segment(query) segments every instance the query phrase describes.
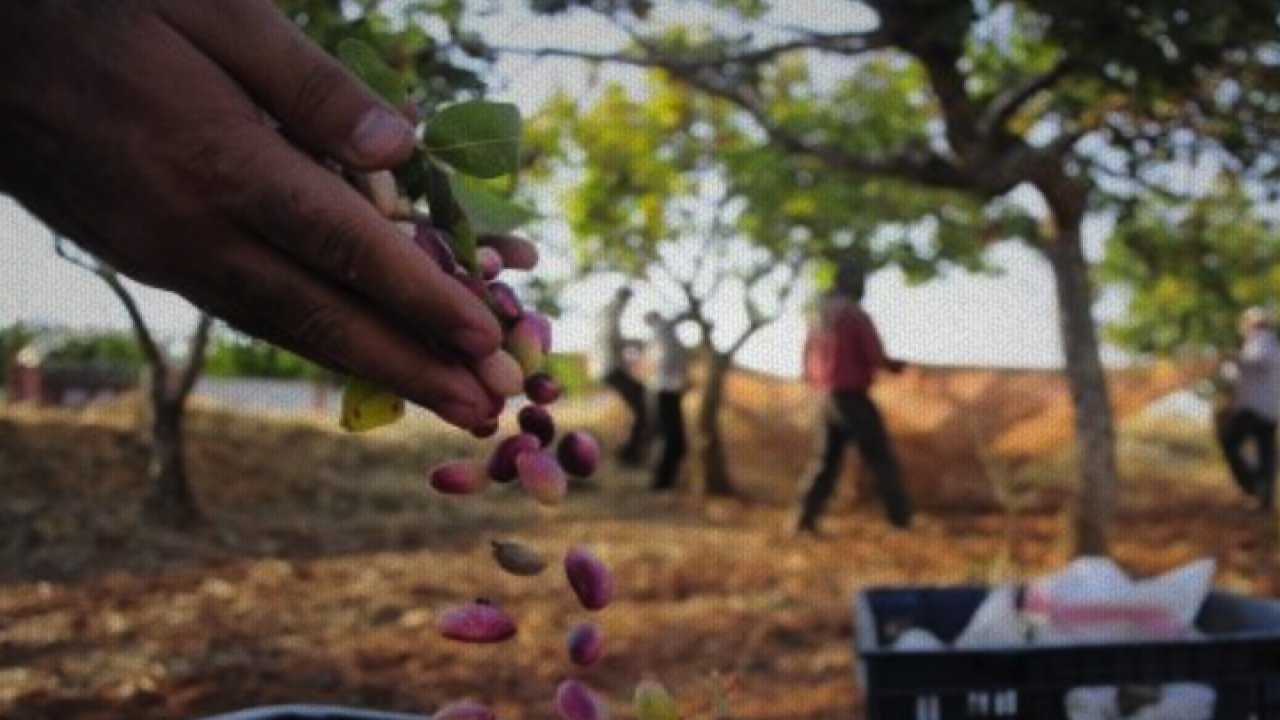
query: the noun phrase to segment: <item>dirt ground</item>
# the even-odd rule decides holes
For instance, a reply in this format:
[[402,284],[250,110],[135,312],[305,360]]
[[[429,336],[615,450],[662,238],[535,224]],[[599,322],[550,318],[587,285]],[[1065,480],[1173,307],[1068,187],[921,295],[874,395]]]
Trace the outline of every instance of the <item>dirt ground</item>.
[[[577,484],[563,507],[541,510],[509,486],[464,500],[438,497],[422,481],[433,461],[479,451],[475,442],[417,416],[389,430],[355,438],[336,431],[331,420],[245,416],[199,402],[189,422],[191,473],[208,522],[199,527],[164,528],[139,521],[137,510],[146,490],[136,408],[128,402],[89,411],[0,410],[0,718],[184,720],[245,707],[286,702],[319,702],[428,713],[445,700],[469,696],[492,703],[503,718],[553,718],[550,698],[559,679],[573,673],[601,690],[621,718],[640,674],[653,671],[678,695],[689,718],[710,717],[714,687],[725,693],[735,718],[818,720],[860,717],[851,600],[859,589],[880,585],[986,582],[1055,570],[1069,558],[1066,515],[1075,487],[1067,443],[1070,412],[1060,382],[1045,374],[922,369],[890,382],[880,391],[920,513],[911,532],[891,532],[852,461],[827,519],[825,539],[793,539],[784,529],[813,445],[811,398],[798,386],[747,374],[734,379],[726,418],[733,471],[742,499],[706,501],[687,491],[658,498],[645,490],[645,475],[608,466],[595,479]],[[1205,426],[1136,416],[1121,426],[1122,498],[1113,555],[1136,574],[1157,573],[1205,555],[1219,560],[1219,588],[1271,595],[1269,548],[1274,525],[1229,486]],[[587,543],[613,568],[618,586],[614,605],[592,616],[606,632],[607,657],[594,669],[572,671],[563,648],[565,630],[583,615],[556,569],[532,579],[504,575],[488,560],[487,543],[494,538],[517,538],[555,559],[569,543]],[[505,607],[521,624],[515,639],[498,646],[464,646],[438,638],[432,624],[438,610],[479,596]],[[601,395],[559,407],[561,424],[592,427],[608,444],[619,436],[617,405]],[[1124,416],[1185,377],[1146,375],[1112,384]],[[1013,487],[1028,501],[1013,535],[993,489]]]

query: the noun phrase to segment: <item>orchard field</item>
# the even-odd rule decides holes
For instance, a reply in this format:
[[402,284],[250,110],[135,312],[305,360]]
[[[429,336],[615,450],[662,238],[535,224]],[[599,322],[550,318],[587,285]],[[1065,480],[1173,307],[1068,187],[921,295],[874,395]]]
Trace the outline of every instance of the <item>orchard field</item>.
[[[883,584],[984,582],[1054,570],[1068,560],[1067,508],[1072,498],[1070,404],[1050,375],[916,368],[879,388],[920,512],[911,532],[891,532],[851,460],[827,519],[825,539],[794,538],[785,530],[799,479],[811,455],[812,406],[806,391],[794,384],[740,373],[732,379],[726,419],[733,473],[741,498],[704,500],[686,488],[670,497],[649,494],[644,473],[607,466],[554,510],[539,509],[512,488],[498,487],[479,499],[442,498],[424,485],[424,470],[436,460],[476,451],[475,441],[418,418],[370,435],[345,436],[331,420],[243,415],[199,399],[188,421],[190,466],[207,524],[177,530],[140,524],[136,512],[145,490],[136,406],[128,401],[87,411],[6,409],[0,421],[0,718],[179,720],[261,704],[307,701],[427,713],[444,701],[470,695],[494,704],[502,718],[551,718],[554,685],[571,671],[563,647],[565,630],[582,616],[557,567],[534,579],[503,575],[487,556],[490,539],[516,538],[554,557],[570,542],[588,543],[614,569],[617,600],[596,618],[606,632],[606,658],[593,669],[573,672],[603,691],[621,718],[640,674],[653,671],[678,695],[688,718],[712,718],[712,696],[723,693],[735,718],[815,720],[860,717],[859,689],[854,680],[851,599],[859,588]],[[1134,574],[1155,573],[1206,555],[1219,560],[1218,587],[1273,595],[1274,524],[1231,488],[1205,423],[1134,412],[1184,378],[1173,372],[1113,378],[1124,482],[1113,555]],[[483,596],[507,608],[521,624],[516,638],[498,646],[458,645],[437,636],[432,619],[442,607]],[[620,433],[616,404],[602,395],[561,403],[561,424],[591,428],[609,445]],[[1007,499],[1017,496],[1020,509],[1011,530]]]

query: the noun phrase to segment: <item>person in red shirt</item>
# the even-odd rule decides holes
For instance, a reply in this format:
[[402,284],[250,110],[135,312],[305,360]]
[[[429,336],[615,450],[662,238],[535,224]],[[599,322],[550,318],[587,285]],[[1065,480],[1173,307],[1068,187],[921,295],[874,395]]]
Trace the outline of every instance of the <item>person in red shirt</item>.
[[834,287],[820,298],[815,319],[806,338],[804,349],[804,372],[807,382],[826,394],[823,411],[825,442],[815,471],[803,495],[795,530],[801,533],[818,533],[818,519],[832,494],[848,442],[856,443],[864,462],[873,473],[890,522],[897,528],[910,527],[912,512],[909,501],[901,485],[897,461],[881,414],[868,394],[879,369],[900,372],[906,363],[887,356],[874,322],[860,305],[865,291],[865,271],[855,263],[844,263],[839,267]]

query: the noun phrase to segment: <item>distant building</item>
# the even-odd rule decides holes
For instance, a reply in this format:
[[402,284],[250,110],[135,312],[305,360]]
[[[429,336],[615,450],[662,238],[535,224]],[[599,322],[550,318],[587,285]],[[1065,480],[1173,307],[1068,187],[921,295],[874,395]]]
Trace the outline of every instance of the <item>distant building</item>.
[[78,407],[113,398],[138,387],[139,379],[137,372],[124,364],[95,360],[85,361],[49,360],[34,346],[30,345],[17,352],[6,371],[6,395],[8,403]]

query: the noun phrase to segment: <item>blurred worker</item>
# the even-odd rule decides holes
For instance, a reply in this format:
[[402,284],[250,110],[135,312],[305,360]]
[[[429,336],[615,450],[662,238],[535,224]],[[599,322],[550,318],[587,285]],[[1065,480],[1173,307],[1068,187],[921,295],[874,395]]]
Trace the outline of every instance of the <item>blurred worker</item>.
[[865,464],[873,474],[889,520],[896,528],[910,527],[912,510],[900,482],[898,466],[882,416],[868,393],[880,367],[898,373],[906,364],[886,355],[876,326],[860,304],[865,292],[865,270],[859,265],[847,261],[840,265],[833,288],[821,297],[804,346],[804,373],[807,381],[826,394],[823,411],[824,444],[814,473],[804,494],[795,528],[797,532],[817,533],[819,518],[834,489],[848,442],[856,443]]
[[631,415],[627,437],[616,453],[619,461],[626,465],[639,466],[646,460],[648,433],[648,412],[645,386],[634,374],[633,344],[624,337],[621,328],[621,318],[633,294],[632,288],[625,285],[617,290],[613,298],[602,310],[598,317],[595,340],[590,360],[593,379],[613,389],[623,401]]
[[[1280,347],[1270,312],[1260,307],[1251,307],[1242,314],[1238,328],[1242,338],[1242,347],[1234,361],[1236,373],[1234,395],[1230,406],[1218,426],[1219,440],[1234,480],[1248,494],[1256,498],[1263,509],[1270,509],[1273,502],[1276,467],[1276,443],[1277,419],[1280,414]],[[1248,442],[1253,445],[1252,462],[1242,451]]]
[[689,353],[676,334],[677,320],[668,320],[658,312],[650,311],[643,317],[653,334],[650,346],[654,361],[650,384],[656,406],[656,429],[661,441],[661,455],[654,469],[651,488],[656,491],[667,491],[676,487],[681,463],[687,451],[687,442],[681,402],[689,384]]

